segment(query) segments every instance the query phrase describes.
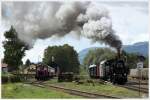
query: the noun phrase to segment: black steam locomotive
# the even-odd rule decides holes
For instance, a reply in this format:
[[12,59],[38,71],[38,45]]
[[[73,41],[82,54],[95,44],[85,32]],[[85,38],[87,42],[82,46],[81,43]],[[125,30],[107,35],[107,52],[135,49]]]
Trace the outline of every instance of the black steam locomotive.
[[115,84],[115,83],[120,84],[125,84],[127,81],[127,76],[129,73],[129,69],[126,65],[126,61],[127,61],[126,57],[121,56],[123,57],[121,57],[120,50],[119,48],[117,51],[117,54],[116,58],[108,60],[101,61],[99,65],[90,65],[89,68],[89,74],[91,78],[99,78],[104,80],[109,81]]
[[104,80],[109,81],[115,84],[115,83],[120,84],[125,84],[127,81],[128,69],[125,65],[125,62],[122,60],[110,59],[112,60],[105,60],[99,63],[101,64],[97,65],[93,65],[89,66],[89,73],[91,78],[100,78]]

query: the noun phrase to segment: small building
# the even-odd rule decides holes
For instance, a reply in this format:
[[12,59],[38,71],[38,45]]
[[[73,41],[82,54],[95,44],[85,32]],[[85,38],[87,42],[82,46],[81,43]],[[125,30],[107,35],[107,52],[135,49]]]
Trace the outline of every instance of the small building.
[[2,58],[1,63],[2,72],[8,72],[8,64],[4,63],[3,60]]
[[30,66],[23,69],[23,73],[26,74],[35,74],[36,72],[36,65],[33,64],[31,65]]

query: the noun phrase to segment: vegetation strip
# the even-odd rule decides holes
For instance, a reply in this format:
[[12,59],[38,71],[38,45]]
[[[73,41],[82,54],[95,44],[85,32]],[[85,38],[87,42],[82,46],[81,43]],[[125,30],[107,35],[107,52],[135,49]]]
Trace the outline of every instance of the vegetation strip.
[[74,89],[70,89],[58,86],[50,85],[48,85],[42,82],[37,82],[39,83],[35,82],[30,83],[33,85],[34,85],[45,88],[45,86],[50,87],[61,90],[63,90],[68,93],[68,92],[72,94],[78,95],[81,96],[86,97],[90,98],[88,97],[93,98],[101,98],[99,97],[103,98],[101,97],[106,98],[118,98],[119,100],[119,97],[117,97],[106,95],[101,94],[91,93],[83,91],[76,90]]
[[56,99],[61,98],[59,99],[63,98],[67,98],[65,99],[70,98],[85,98],[81,96],[72,95],[68,93],[62,92],[64,91],[58,91],[57,89],[57,91],[54,89],[44,88],[36,86],[30,84],[18,83],[9,83],[7,84],[3,84],[2,87],[2,98],[5,99],[31,99],[29,98],[37,99],[35,98],[40,99],[38,98],[43,99],[48,99],[53,98],[51,99],[58,98]]

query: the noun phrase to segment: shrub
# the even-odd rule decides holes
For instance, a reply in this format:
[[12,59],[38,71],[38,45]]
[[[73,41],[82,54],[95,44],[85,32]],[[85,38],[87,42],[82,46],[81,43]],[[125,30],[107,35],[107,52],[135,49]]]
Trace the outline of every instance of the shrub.
[[9,74],[2,74],[2,84],[10,82],[14,82],[12,83],[16,82],[20,82],[21,80],[20,76]]
[[5,83],[9,82],[8,81],[8,76],[2,76],[2,84]]
[[12,83],[16,82],[20,82],[21,81],[20,77],[16,75],[12,75],[10,78],[10,80]]

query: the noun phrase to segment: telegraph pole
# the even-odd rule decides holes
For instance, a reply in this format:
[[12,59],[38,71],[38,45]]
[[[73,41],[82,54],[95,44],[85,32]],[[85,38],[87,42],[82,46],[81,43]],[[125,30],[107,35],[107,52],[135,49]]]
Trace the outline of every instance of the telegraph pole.
[[139,69],[139,98],[141,95],[141,69]]
[[145,59],[145,57],[143,56],[139,56],[138,58],[139,60],[137,64],[138,73],[139,79],[139,97],[141,97],[141,78],[142,74],[141,76],[141,71],[143,67],[143,63]]

